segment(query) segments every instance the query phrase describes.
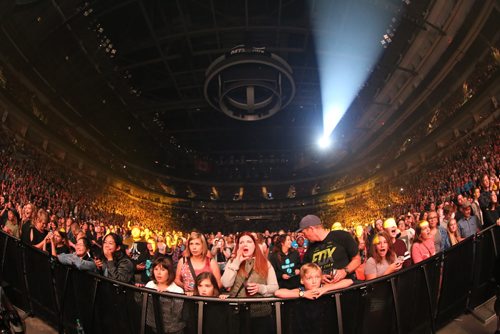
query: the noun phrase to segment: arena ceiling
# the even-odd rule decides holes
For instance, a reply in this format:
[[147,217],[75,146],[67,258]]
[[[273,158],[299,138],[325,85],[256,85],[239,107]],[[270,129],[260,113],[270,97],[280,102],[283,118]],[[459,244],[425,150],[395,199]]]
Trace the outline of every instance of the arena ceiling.
[[[355,2],[367,2],[374,10],[397,17],[397,28],[385,49],[381,43],[382,54],[333,134],[336,144],[328,153],[315,153],[315,142],[322,129],[322,108],[318,61],[319,50],[314,38],[319,32],[313,28],[308,1],[300,0],[168,0],[46,1],[18,0],[3,1],[0,7],[0,56],[10,69],[29,81],[36,91],[49,100],[45,109],[47,124],[55,133],[65,136],[84,150],[90,146],[99,147],[99,155],[108,153],[124,163],[157,172],[190,175],[189,171],[169,170],[178,160],[189,159],[199,161],[189,167],[204,171],[206,161],[244,158],[252,161],[272,157],[277,161],[305,155],[313,156],[306,168],[321,162],[326,170],[370,163],[375,166],[388,154],[395,155],[416,128],[426,126],[432,116],[433,106],[425,104],[424,85],[436,85],[451,76],[456,78],[449,84],[456,84],[457,74],[450,70],[434,83],[454,53],[472,33],[474,41],[481,34],[480,50],[469,57],[483,56],[490,44],[498,43],[498,8],[493,9],[495,1],[466,1],[454,2],[381,0],[332,1],[340,6],[339,18],[347,20]],[[229,117],[209,104],[204,95],[205,74],[211,63],[238,45],[260,47],[284,59],[291,66],[295,88],[294,97],[284,109],[263,120],[247,122]],[[357,57],[339,45],[332,57]],[[335,34],[344,35],[350,32],[339,29]]]

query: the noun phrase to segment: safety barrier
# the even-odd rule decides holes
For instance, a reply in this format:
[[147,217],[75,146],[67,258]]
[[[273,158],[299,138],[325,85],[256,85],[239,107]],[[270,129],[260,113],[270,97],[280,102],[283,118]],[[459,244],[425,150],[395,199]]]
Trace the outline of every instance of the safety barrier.
[[[500,227],[494,226],[482,231],[447,250],[416,265],[391,275],[336,291],[313,301],[304,299],[284,300],[275,298],[221,299],[188,296],[166,293],[159,293],[108,279],[101,276],[59,264],[57,260],[45,253],[26,245],[4,233],[0,233],[0,279],[11,301],[19,307],[49,322],[62,333],[76,333],[75,320],[79,319],[87,333],[108,334],[160,333],[184,326],[185,333],[330,333],[425,333],[434,332],[457,316],[483,303],[493,296],[496,288],[494,273],[499,260],[497,243],[500,239]],[[180,313],[180,320],[172,321],[171,312]]]

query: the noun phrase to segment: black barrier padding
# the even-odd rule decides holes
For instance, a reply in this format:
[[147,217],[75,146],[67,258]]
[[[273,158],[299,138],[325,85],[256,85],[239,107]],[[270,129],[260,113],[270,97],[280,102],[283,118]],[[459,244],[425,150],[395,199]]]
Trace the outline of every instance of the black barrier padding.
[[138,329],[140,325],[140,316],[141,312],[140,305],[136,304],[136,299],[141,299],[135,297],[136,292],[124,286],[118,284],[114,284],[104,280],[99,282],[97,288],[96,305],[94,313],[94,323],[89,333],[97,333],[107,334],[111,333],[130,334],[138,333]]
[[[434,258],[423,264],[423,268],[427,275],[430,293],[431,299],[431,308],[433,312],[434,316],[435,316],[438,307],[440,286],[441,284],[442,262],[442,258],[439,256]],[[426,291],[422,291],[422,293],[429,293]]]
[[196,315],[197,309],[193,300],[186,300],[182,298],[169,297],[156,294],[149,294],[148,299],[146,313],[146,333],[176,333],[181,331],[185,333],[189,332],[190,330],[196,332]]
[[396,318],[391,285],[389,281],[380,281],[342,293],[341,298],[341,303],[344,333],[393,333],[397,331],[396,324]]
[[469,300],[468,307],[469,309],[473,309],[487,301],[496,291],[496,284],[494,280],[494,272],[497,259],[495,257],[493,237],[494,230],[487,230],[482,233],[478,234],[476,244],[476,257],[477,261],[474,262],[474,268],[472,269],[473,277],[473,286]]
[[439,303],[436,324],[443,325],[452,319],[461,314],[466,310],[467,300],[472,283],[473,253],[474,242],[473,238],[469,238],[464,241],[447,250],[444,254],[444,261],[441,286],[439,298]]
[[[58,328],[60,324],[63,328],[65,323],[74,322],[74,317],[68,318],[68,314],[72,313],[71,307],[72,303],[71,299],[64,294],[68,292],[67,287],[70,278],[69,273],[71,268],[60,264],[53,267],[53,278],[55,287],[56,295],[59,301],[60,310],[58,316]],[[68,278],[68,282],[66,282],[66,278]]]
[[52,262],[46,253],[27,247],[24,248],[25,254],[27,280],[34,314],[43,318],[52,324],[57,324],[58,318],[56,311],[56,303],[52,286],[52,275],[51,270]]
[[327,333],[338,333],[337,311],[335,301],[334,295],[326,295],[316,300],[300,299],[285,301],[282,306],[282,314],[283,334],[316,333],[320,334]]
[[[240,305],[238,317],[239,325],[239,333],[242,334],[260,333],[267,334],[272,334],[276,333],[276,323],[274,305],[266,302],[252,302],[244,305]],[[256,316],[255,312],[259,312],[258,316]]]
[[240,307],[237,305],[232,305],[227,303],[213,302],[203,302],[203,321],[202,325],[203,330],[202,333],[207,334],[215,333],[220,334],[236,334],[240,333],[239,322],[239,313]]
[[65,329],[70,332],[76,332],[75,323],[76,325],[76,319],[79,319],[81,324],[86,331],[90,333],[93,311],[93,292],[97,283],[93,276],[74,268],[70,268],[67,276],[68,280],[66,287],[66,292],[64,296],[65,306],[63,313],[64,315],[64,319]]
[[432,328],[431,323],[432,312],[430,304],[429,295],[427,289],[424,271],[421,267],[414,267],[409,270],[402,273],[396,277],[396,298],[398,302],[399,321],[401,328],[400,333],[430,333]]
[[[28,295],[25,291],[23,271],[23,263],[21,255],[21,246],[19,241],[4,234],[0,234],[0,251],[3,257],[4,248],[5,250],[5,260],[1,276],[1,282],[6,282],[5,291],[12,303],[25,310],[29,310]],[[5,245],[7,246],[6,250]]]
[[[467,298],[471,297],[471,306],[489,294],[482,291],[492,271],[500,277],[498,259],[493,257],[494,245],[500,246],[500,228],[494,227],[492,238],[486,234],[475,243],[468,239],[447,251],[410,269],[362,286],[356,286],[337,292],[341,308],[337,311],[334,296],[324,296],[318,300],[309,302],[303,299],[281,301],[281,318],[283,333],[294,333],[303,327],[295,322],[306,319],[306,326],[318,333],[337,333],[339,325],[337,315],[342,314],[343,333],[426,333],[453,319],[456,315],[464,311]],[[133,286],[125,285],[54,263],[47,254],[24,245],[0,232],[0,250],[5,261],[1,277],[7,284],[6,293],[17,304],[29,311],[32,305],[36,315],[51,323],[62,320],[61,332],[74,333],[76,316],[80,319],[87,333],[98,334],[121,333],[141,333],[147,324],[141,323],[142,305],[147,310],[147,298],[143,298],[144,291]],[[204,306],[203,333],[211,333],[214,328],[219,333],[274,333],[276,329],[275,308],[274,303],[262,303],[270,306],[251,308],[250,303],[238,302],[208,302]],[[184,334],[197,333],[199,300],[184,299],[186,326]],[[270,315],[257,318],[255,312]],[[56,295],[62,309],[62,316],[56,301]],[[163,313],[159,312],[157,320],[162,320]],[[473,283],[471,274],[477,270]],[[320,327],[317,331],[313,328],[316,324]],[[164,295],[159,298],[174,298]],[[26,267],[26,277],[22,271]],[[390,283],[394,282],[394,291]],[[320,318],[316,323],[314,317]]]

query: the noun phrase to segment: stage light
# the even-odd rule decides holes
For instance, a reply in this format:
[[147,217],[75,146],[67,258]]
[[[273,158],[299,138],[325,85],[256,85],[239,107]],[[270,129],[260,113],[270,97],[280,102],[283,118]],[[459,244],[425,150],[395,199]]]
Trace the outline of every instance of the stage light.
[[324,135],[323,136],[319,138],[318,142],[317,142],[319,147],[322,149],[326,149],[330,147],[331,143],[331,141],[329,137]]
[[[317,57],[321,87],[321,94],[323,113],[323,137],[329,137],[353,102],[377,62],[383,51],[394,39],[399,20],[399,14],[394,16],[394,11],[389,11],[377,1],[346,1],[317,0],[310,1],[311,17],[315,30],[314,35],[317,51]],[[398,7],[402,7],[406,2],[401,1]],[[326,139],[322,139],[322,145],[326,143]]]

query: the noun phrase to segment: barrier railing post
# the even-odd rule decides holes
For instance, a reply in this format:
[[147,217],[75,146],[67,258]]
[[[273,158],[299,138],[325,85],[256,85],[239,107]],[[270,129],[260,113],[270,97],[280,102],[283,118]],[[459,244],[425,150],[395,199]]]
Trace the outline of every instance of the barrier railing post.
[[342,309],[341,306],[340,293],[336,293],[335,295],[335,299],[337,316],[339,334],[344,334],[343,323]]
[[[55,303],[56,310],[57,314],[61,315],[62,311],[59,294],[58,293],[56,281],[54,271],[56,265],[56,261],[54,257],[49,257],[50,264],[51,264],[50,268],[51,280],[52,284]],[[63,319],[60,315],[58,321],[58,330],[60,334],[64,333],[64,324]]]
[[144,334],[145,333],[146,321],[147,308],[148,300],[148,294],[143,292],[142,295],[142,299],[141,316],[139,332],[140,334]]
[[3,279],[3,277],[4,267],[7,250],[8,243],[10,238],[9,238],[7,234],[5,236],[5,241],[3,249],[1,264],[0,271],[1,278]]
[[495,258],[498,258],[499,256],[498,251],[498,247],[497,242],[495,236],[495,228],[491,228],[490,231],[490,232],[492,236],[493,246],[494,250]]
[[197,302],[198,306],[198,310],[197,327],[197,332],[198,334],[202,334],[203,332],[203,321],[204,307],[204,303],[203,301],[199,301]]
[[433,306],[432,303],[432,294],[430,289],[430,285],[429,278],[427,270],[427,264],[420,267],[423,269],[427,293],[428,295],[430,313],[430,317],[431,329],[432,333],[436,333],[435,323],[436,317],[436,313]]
[[99,279],[95,278],[94,281],[95,282],[92,297],[92,307],[90,321],[90,327],[93,331],[95,329],[95,325],[94,321],[95,321],[96,304],[97,292],[100,281]]
[[282,334],[282,330],[281,311],[281,302],[276,302],[274,303],[275,307],[276,325],[276,333],[278,334]]
[[397,333],[401,333],[401,325],[399,303],[397,296],[397,290],[395,281],[395,277],[392,277],[390,281],[391,285],[392,293],[393,297],[394,305],[396,320]]
[[26,259],[26,252],[25,254],[26,246],[22,244],[21,245],[20,249],[21,253],[22,270],[24,282],[25,296],[27,300],[27,304],[29,308],[28,312],[27,313],[31,315],[33,314],[34,310],[31,298],[27,274]]

